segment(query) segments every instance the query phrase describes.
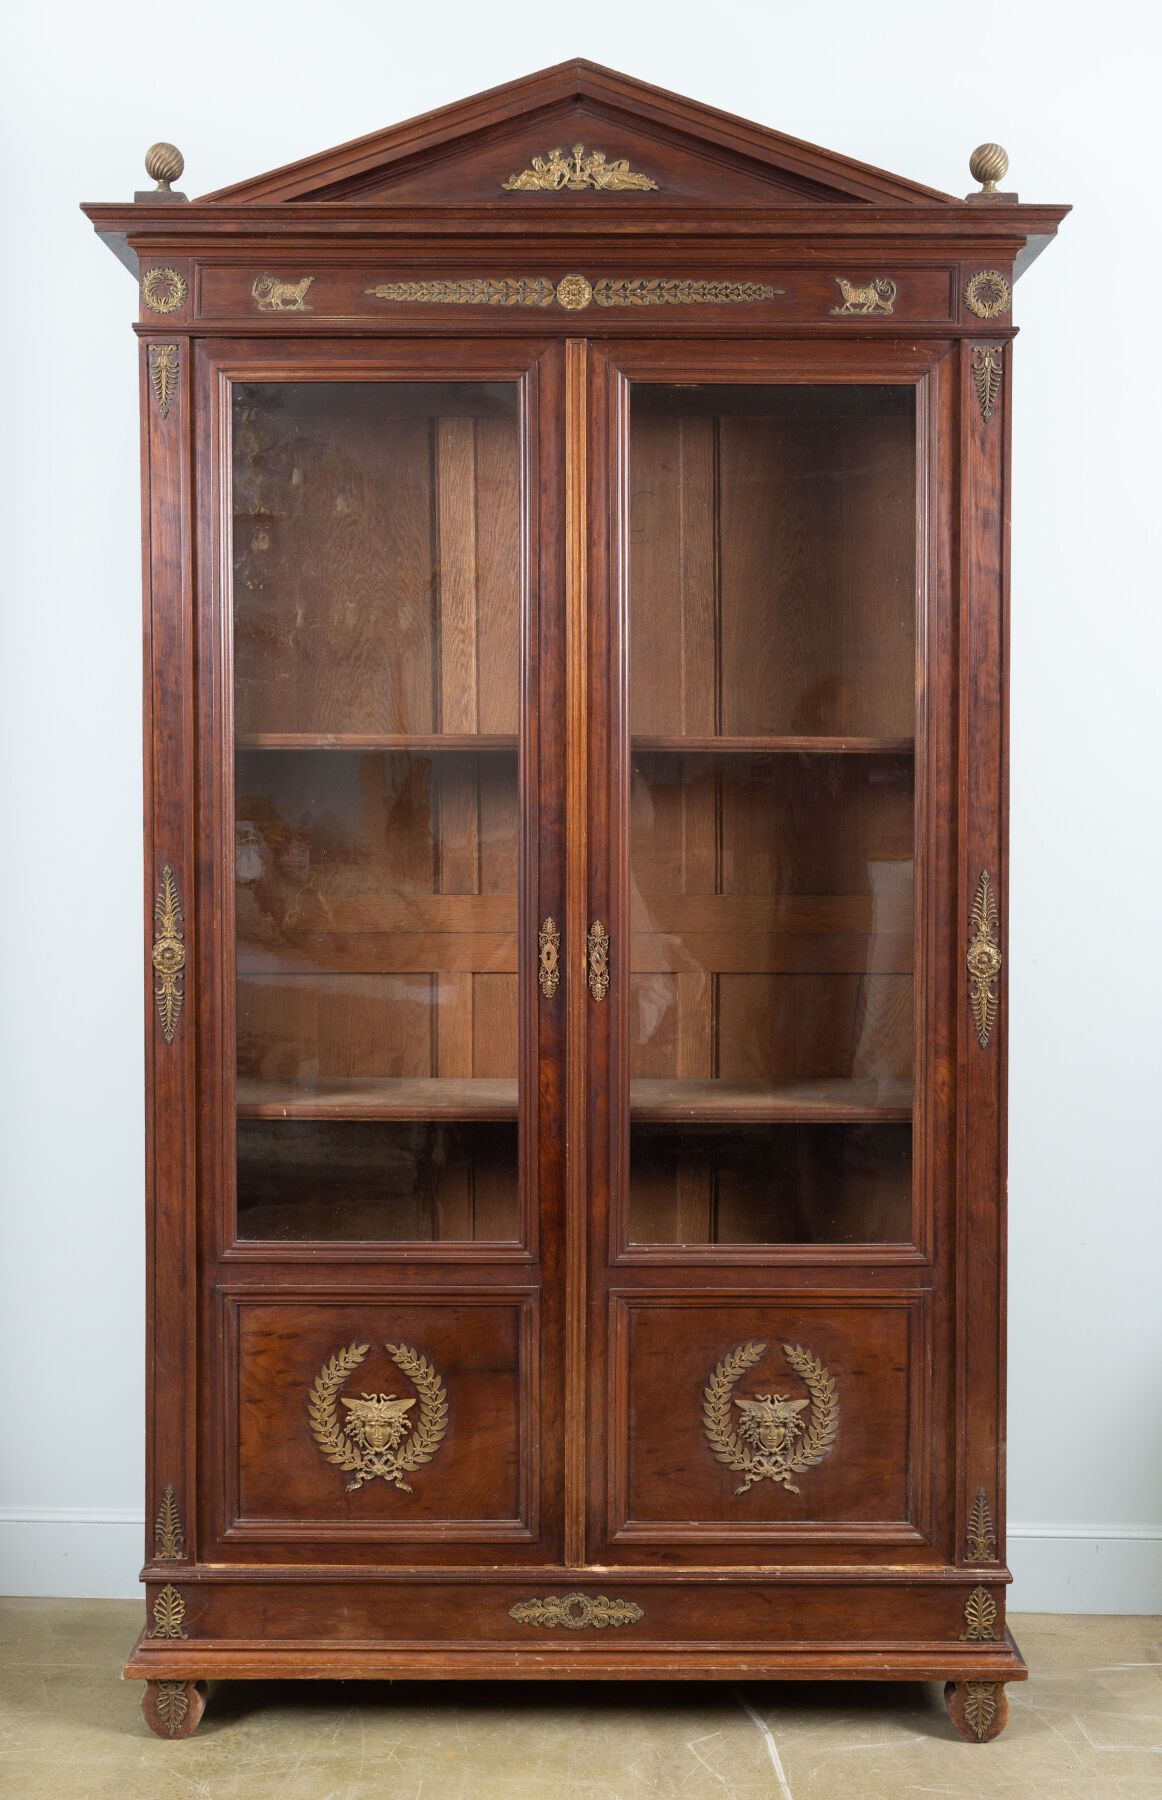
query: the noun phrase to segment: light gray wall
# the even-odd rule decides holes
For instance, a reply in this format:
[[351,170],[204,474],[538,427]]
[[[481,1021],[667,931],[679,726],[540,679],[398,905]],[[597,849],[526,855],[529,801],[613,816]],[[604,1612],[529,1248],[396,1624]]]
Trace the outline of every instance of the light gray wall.
[[1162,327],[1156,248],[1155,15],[1137,7],[1017,2],[998,12],[845,0],[795,8],[744,0],[580,9],[444,0],[438,8],[239,0],[149,11],[115,0],[96,7],[47,3],[11,21],[4,111],[3,556],[1,953],[5,1066],[0,1084],[4,1251],[0,1308],[0,1591],[132,1595],[140,1556],[143,1301],[142,1216],[138,470],[133,285],[74,208],[80,198],[127,198],[142,182],[141,152],[159,136],[182,145],[194,195],[578,53],[952,192],[965,192],[970,147],[997,138],[1012,152],[1011,184],[1028,200],[1072,200],[1078,210],[1017,290],[1015,380],[1011,925],[1006,990],[1011,1026],[1011,1511],[1018,1608],[1162,1611],[1162,1310],[1159,1306],[1159,803],[1158,380],[1144,348]]

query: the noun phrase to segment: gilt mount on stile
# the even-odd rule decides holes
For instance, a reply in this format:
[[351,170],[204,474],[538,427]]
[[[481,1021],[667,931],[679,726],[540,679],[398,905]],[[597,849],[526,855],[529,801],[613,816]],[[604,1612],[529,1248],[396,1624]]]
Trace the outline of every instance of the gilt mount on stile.
[[151,190],[83,210],[138,282],[146,588],[146,966],[149,1286],[146,1619],[129,1661],[151,1729],[174,1740],[197,1727],[210,1677],[919,1679],[945,1682],[950,1721],[973,1744],[996,1737],[1024,1665],[1005,1624],[1004,1359],[1008,527],[1013,288],[1069,210],[1002,193],[1007,153],[980,144],[965,200],[576,60],[193,200],[174,190],[185,159],[165,142],[147,152]]

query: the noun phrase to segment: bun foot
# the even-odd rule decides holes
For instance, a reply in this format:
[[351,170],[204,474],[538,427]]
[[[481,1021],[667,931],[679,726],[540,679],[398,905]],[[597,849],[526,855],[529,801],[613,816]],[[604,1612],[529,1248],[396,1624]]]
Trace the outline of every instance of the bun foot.
[[1003,1683],[970,1681],[960,1683],[950,1682],[945,1685],[944,1696],[949,1718],[960,1736],[970,1743],[986,1743],[997,1737],[1009,1720],[1009,1706]]
[[143,1718],[151,1730],[161,1738],[180,1739],[191,1736],[200,1722],[206,1705],[207,1685],[204,1681],[162,1680],[146,1682],[141,1704]]

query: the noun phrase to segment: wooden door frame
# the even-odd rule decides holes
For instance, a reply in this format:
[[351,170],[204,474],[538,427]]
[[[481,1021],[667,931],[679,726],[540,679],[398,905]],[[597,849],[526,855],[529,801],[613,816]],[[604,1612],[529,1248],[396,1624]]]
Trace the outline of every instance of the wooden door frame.
[[[746,345],[665,339],[593,342],[588,357],[587,710],[589,729],[586,880],[588,916],[607,919],[613,942],[609,1000],[586,1006],[587,1169],[585,1182],[570,1182],[570,1209],[587,1208],[588,1558],[600,1562],[620,1559],[611,1541],[617,1392],[610,1307],[658,1290],[786,1293],[889,1291],[902,1299],[931,1292],[926,1353],[935,1372],[912,1439],[929,1465],[919,1473],[924,1542],[896,1552],[900,1560],[945,1566],[955,1560],[953,1475],[959,1426],[955,1290],[964,1273],[956,1257],[957,930],[956,851],[960,796],[955,781],[960,586],[952,563],[958,505],[959,346],[948,337],[904,341],[886,337],[873,341],[770,340]],[[625,951],[628,940],[628,821],[625,805],[628,747],[627,568],[629,392],[634,380],[739,383],[903,383],[916,388],[917,497],[918,699],[916,762],[916,1104],[914,1158],[914,1242],[905,1246],[744,1246],[697,1252],[629,1249],[619,1228],[617,1203],[628,1159],[626,1107],[621,1059],[626,1038]],[[868,1565],[876,1557],[870,1546],[828,1553]],[[756,1559],[741,1549],[712,1561],[720,1566]],[[637,1542],[632,1560],[649,1563],[656,1555]],[[783,1543],[778,1560],[796,1561],[797,1552]]]
[[[543,916],[561,911],[565,888],[564,749],[561,733],[540,729],[540,720],[563,717],[564,674],[561,557],[563,351],[552,339],[530,336],[520,340],[368,341],[207,338],[191,345],[192,448],[203,474],[200,511],[185,492],[182,515],[194,551],[195,581],[173,625],[189,648],[189,693],[195,746],[179,787],[192,847],[187,907],[198,922],[199,978],[187,996],[188,1108],[197,1117],[197,1209],[189,1193],[180,1206],[198,1250],[180,1267],[159,1260],[153,1265],[168,1317],[179,1308],[188,1315],[189,1374],[167,1404],[182,1407],[191,1439],[183,1479],[187,1513],[212,1561],[223,1557],[230,1415],[221,1293],[266,1289],[306,1299],[339,1289],[453,1293],[484,1290],[516,1297],[533,1281],[539,1288],[534,1428],[522,1450],[540,1469],[537,1541],[504,1549],[517,1562],[559,1560],[562,1475],[564,1003],[541,995],[537,983],[537,928]],[[232,912],[230,888],[232,709],[229,621],[229,383],[243,381],[513,381],[521,388],[522,595],[520,809],[524,853],[518,898],[523,1056],[520,1099],[525,1126],[521,1141],[522,1241],[516,1246],[349,1244],[239,1244],[232,1233]],[[471,1564],[475,1551],[432,1544],[400,1560]],[[343,1547],[343,1561],[383,1566],[383,1544]]]

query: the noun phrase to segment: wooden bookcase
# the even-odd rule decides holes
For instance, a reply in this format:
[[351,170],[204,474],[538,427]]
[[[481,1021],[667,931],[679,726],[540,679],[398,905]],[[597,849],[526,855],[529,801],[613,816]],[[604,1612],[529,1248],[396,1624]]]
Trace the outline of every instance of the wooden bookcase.
[[149,1187],[148,1527],[145,1625],[128,1663],[155,1731],[184,1737],[200,1719],[207,1679],[281,1675],[943,1679],[953,1724],[974,1743],[996,1736],[1023,1664],[1004,1623],[1004,1205],[1007,535],[1013,283],[1068,210],[996,192],[1003,152],[973,153],[982,190],[964,202],[578,61],[192,202],[169,190],[182,159],[155,145],[159,190],[85,212],[139,279],[145,538]]

